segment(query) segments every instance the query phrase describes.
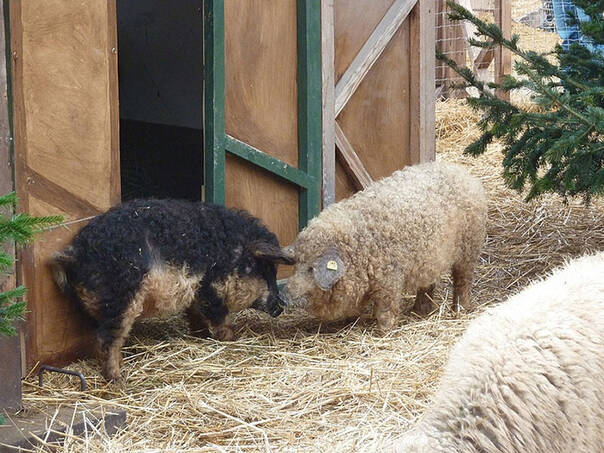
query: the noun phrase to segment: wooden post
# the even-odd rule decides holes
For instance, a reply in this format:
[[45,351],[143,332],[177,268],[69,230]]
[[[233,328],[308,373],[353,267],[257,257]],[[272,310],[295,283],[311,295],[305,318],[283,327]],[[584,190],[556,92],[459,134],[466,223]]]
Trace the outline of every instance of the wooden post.
[[[511,0],[497,0],[495,7],[495,21],[502,31],[504,38],[509,39],[511,38]],[[504,77],[511,73],[512,63],[511,53],[509,50],[505,49],[500,46],[495,53],[495,82],[500,83],[503,81]],[[510,93],[497,90],[496,94],[500,98],[509,101],[510,99]]]
[[323,164],[322,173],[322,204],[324,208],[335,202],[335,137],[334,133],[335,119],[335,41],[334,18],[334,0],[321,0],[321,29],[322,51],[322,160]]
[[297,70],[298,96],[298,168],[314,179],[312,187],[302,189],[299,198],[299,229],[302,230],[307,224],[309,220],[320,213],[322,172],[322,163],[319,155],[322,147],[322,83],[321,52],[322,48],[321,35],[321,10],[316,2],[304,0],[297,0],[297,40],[298,66]]
[[[10,338],[4,337],[0,338],[0,359],[2,362],[2,367],[0,367],[0,414],[2,414],[4,409],[17,410],[20,408],[22,395],[21,388],[21,343],[19,333],[15,336]],[[7,285],[2,285],[2,290],[8,289]]]
[[[3,195],[14,190],[14,181],[11,154],[11,133],[9,117],[7,78],[5,23],[5,13],[0,16],[0,144],[0,194]],[[21,404],[21,343],[19,333],[14,337],[10,338],[0,337],[0,413],[5,409],[18,409]],[[15,287],[16,282],[15,275],[1,276],[0,291],[4,291]],[[14,256],[15,251],[13,243],[4,246],[6,252]],[[4,12],[6,2],[0,0],[0,11]]]
[[225,134],[225,35],[224,0],[204,0],[204,7],[204,146],[204,201],[220,204],[225,204],[225,148],[224,144]]
[[335,124],[335,141],[340,152],[341,159],[341,163],[345,171],[352,180],[357,190],[362,190],[369,186],[372,182],[372,178],[365,168],[362,162],[337,122]]
[[412,87],[410,99],[410,117],[411,125],[410,148],[411,160],[413,164],[434,160],[435,156],[435,87],[434,83],[435,77],[435,5],[433,0],[418,0],[410,15],[410,34],[411,38],[410,51],[411,64],[410,85]]

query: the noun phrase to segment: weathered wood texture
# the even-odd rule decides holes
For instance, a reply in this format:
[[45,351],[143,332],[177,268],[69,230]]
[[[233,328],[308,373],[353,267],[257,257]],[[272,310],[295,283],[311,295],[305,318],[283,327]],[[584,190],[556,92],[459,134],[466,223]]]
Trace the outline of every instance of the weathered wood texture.
[[[511,10],[511,0],[496,0],[495,21],[502,31],[505,38],[510,40],[512,31]],[[495,78],[496,82],[501,83],[504,77],[511,74],[512,66],[512,58],[511,51],[500,47],[495,50]],[[510,93],[499,91],[496,94],[501,98],[510,101]]]
[[410,74],[410,160],[415,163],[435,160],[435,104],[434,87],[435,73],[434,56],[432,52],[426,52],[425,49],[434,49],[436,36],[434,25],[434,18],[435,8],[433,0],[418,0],[418,1],[409,18],[410,26]]
[[357,154],[340,127],[339,124],[335,123],[335,140],[341,157],[340,162],[346,173],[351,180],[356,190],[362,190],[369,186],[373,181],[371,177],[360,160]]
[[354,59],[339,80],[335,89],[335,109],[336,117],[340,113],[369,71],[383,52],[395,34],[407,17],[417,0],[395,0],[380,22],[375,28]]
[[22,397],[21,382],[21,355],[20,351],[21,343],[19,335],[12,337],[0,337],[0,359],[2,362],[0,369],[0,414],[4,413],[4,410],[20,410]]
[[[253,0],[242,2],[235,0],[225,0],[225,54],[226,94],[225,121],[227,134],[260,150],[294,167],[298,165],[297,128],[297,19],[296,0],[282,0],[278,1]],[[296,187],[271,174],[233,156],[227,155],[226,168],[226,204],[233,207],[244,208],[262,219],[267,226],[276,233],[282,244],[290,244],[296,237],[298,230],[298,191]],[[280,279],[285,274],[281,270]]]
[[[494,51],[491,49],[480,49],[469,45],[468,40],[476,37],[477,29],[475,25],[468,21],[464,21],[462,29],[463,33],[463,39],[466,45],[467,54],[470,60],[472,68],[479,79],[484,80],[489,80],[489,73],[488,69],[492,63],[494,58]],[[477,2],[474,0],[458,0],[459,4],[467,9],[478,13],[475,6]]]
[[[336,85],[353,80],[358,71],[349,72],[349,68],[361,68],[366,66],[357,62],[367,62],[371,55],[379,54],[348,100],[337,118],[342,133],[336,132],[336,138],[342,145],[339,150],[336,168],[336,199],[348,197],[370,180],[388,176],[394,171],[410,164],[433,158],[429,137],[434,135],[432,124],[433,104],[427,102],[423,110],[421,104],[427,100],[421,97],[428,93],[434,98],[434,47],[427,39],[434,34],[434,10],[419,2],[383,0],[335,0],[335,73]],[[381,32],[390,36],[389,40],[380,39],[376,34]],[[336,88],[336,114],[338,111],[338,92],[346,92]],[[384,41],[388,42],[380,53],[371,50],[383,46]],[[391,26],[401,18],[405,19],[395,27]],[[425,24],[432,24],[428,36]],[[420,133],[427,139],[411,136]],[[411,112],[418,116],[411,119]]]
[[478,11],[491,10],[494,8],[494,3],[495,5],[498,0],[471,0],[474,10]]
[[[20,407],[21,403],[21,339],[19,333],[13,338],[0,337],[0,413],[5,409],[15,409]],[[10,130],[8,110],[7,79],[5,52],[6,44],[4,28],[4,15],[0,19],[0,196],[14,190],[14,186],[10,145]],[[15,287],[16,280],[14,274],[0,276],[0,291],[5,291]],[[15,250],[13,243],[2,245],[5,252],[14,257]],[[0,1],[0,11],[3,11],[4,1]]]
[[10,2],[13,78],[16,181],[20,209],[35,215],[63,214],[68,225],[48,232],[21,254],[19,264],[21,281],[29,288],[28,299],[29,316],[26,325],[27,364],[31,367],[38,362],[65,362],[81,355],[89,349],[91,341],[90,330],[85,318],[57,292],[46,263],[50,254],[67,243],[89,216],[100,213],[120,200],[117,77],[117,44],[115,0],[94,0],[80,3],[63,0],[48,0],[42,9],[36,2]]
[[335,56],[334,13],[334,0],[321,0],[321,27],[322,49],[322,132],[323,136],[322,143],[322,167],[323,171],[322,184],[322,206],[326,207],[335,201],[335,133],[334,129],[335,121],[335,85],[334,60]]

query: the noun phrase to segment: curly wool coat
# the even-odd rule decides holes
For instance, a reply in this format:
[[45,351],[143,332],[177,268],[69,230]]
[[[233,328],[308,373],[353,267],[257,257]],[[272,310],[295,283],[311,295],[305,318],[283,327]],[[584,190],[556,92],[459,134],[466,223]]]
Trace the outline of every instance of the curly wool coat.
[[502,304],[492,308],[473,321],[451,354],[433,404],[420,423],[397,444],[393,451],[404,453],[488,453],[511,452],[535,453],[604,452],[604,252],[577,259],[557,270],[546,279],[534,283]]
[[230,339],[233,335],[228,314],[251,306],[278,316],[282,309],[276,281],[276,264],[293,262],[281,250],[276,236],[249,214],[215,205],[176,200],[135,200],[115,207],[94,219],[76,235],[71,244],[63,252],[55,253],[51,261],[55,280],[64,293],[81,304],[98,323],[97,338],[101,355],[106,356],[104,374],[109,379],[119,378],[120,349],[134,321],[141,317],[167,316],[187,309],[192,330],[206,336],[210,325],[218,339]]
[[480,181],[469,174],[463,167],[443,162],[432,162],[405,168],[377,182],[348,199],[329,206],[301,232],[293,245],[293,252],[297,261],[295,273],[288,281],[284,295],[289,304],[303,305],[313,315],[320,319],[329,320],[359,315],[364,306],[373,301],[378,325],[384,331],[394,326],[401,308],[408,311],[412,306],[402,305],[404,293],[417,293],[416,307],[419,312],[431,311],[432,307],[431,297],[435,282],[445,272],[452,271],[455,286],[454,303],[461,303],[466,309],[471,307],[469,297],[474,267],[485,239],[487,206],[486,196]]

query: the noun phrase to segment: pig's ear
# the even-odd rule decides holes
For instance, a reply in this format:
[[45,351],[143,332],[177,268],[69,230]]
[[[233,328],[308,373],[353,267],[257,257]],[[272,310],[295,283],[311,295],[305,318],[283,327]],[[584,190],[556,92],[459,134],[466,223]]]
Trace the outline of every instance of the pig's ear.
[[49,261],[50,268],[55,281],[62,291],[66,291],[68,284],[67,273],[66,268],[71,265],[76,261],[73,246],[68,246],[64,251],[57,251],[53,253]]
[[339,252],[336,248],[328,248],[313,264],[313,275],[317,286],[324,290],[330,290],[335,284],[344,274],[346,270],[346,267],[342,258]]
[[62,251],[56,251],[51,255],[50,260],[50,265],[59,265],[63,266],[76,262],[75,251],[73,246],[69,245]]
[[267,242],[255,242],[250,245],[250,251],[258,259],[275,263],[292,265],[295,264],[295,260],[294,255],[281,248],[278,245]]

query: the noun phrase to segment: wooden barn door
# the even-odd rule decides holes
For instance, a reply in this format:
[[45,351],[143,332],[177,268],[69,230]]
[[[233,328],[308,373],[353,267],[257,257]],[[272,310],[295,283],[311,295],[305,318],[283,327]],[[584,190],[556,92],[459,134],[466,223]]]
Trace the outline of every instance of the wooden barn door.
[[91,344],[90,328],[78,311],[59,296],[45,262],[52,252],[63,247],[90,217],[102,212],[120,200],[117,71],[117,46],[115,0],[90,0],[78,2],[66,0],[46,0],[41,3],[37,1],[10,1],[10,13],[16,176],[19,209],[35,215],[64,215],[65,224],[48,232],[21,254],[19,262],[20,279],[28,288],[28,311],[26,329],[26,356],[28,368],[39,362],[59,364],[83,355]]
[[278,236],[282,244],[291,243],[301,228],[320,211],[321,159],[321,85],[320,2],[316,0],[247,0],[205,0],[205,98],[204,121],[205,143],[205,200],[246,209],[263,220]]
[[435,92],[435,0],[322,0],[323,70],[323,204],[347,197],[364,188],[374,180],[386,176],[407,165],[433,160],[435,156],[434,114]]

